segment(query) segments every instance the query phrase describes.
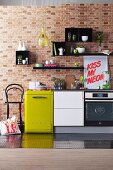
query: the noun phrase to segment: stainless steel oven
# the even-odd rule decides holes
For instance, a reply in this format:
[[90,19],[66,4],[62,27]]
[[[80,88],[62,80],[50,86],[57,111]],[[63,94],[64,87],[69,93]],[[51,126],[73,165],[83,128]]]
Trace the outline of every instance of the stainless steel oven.
[[103,91],[96,92],[92,91],[86,91],[85,93],[84,114],[85,114],[84,116],[85,126],[113,126],[113,92],[111,91],[107,92]]

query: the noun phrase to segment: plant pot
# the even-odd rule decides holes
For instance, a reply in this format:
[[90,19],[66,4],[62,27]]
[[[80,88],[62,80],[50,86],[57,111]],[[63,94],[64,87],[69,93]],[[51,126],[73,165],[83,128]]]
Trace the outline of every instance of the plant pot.
[[83,47],[80,47],[76,48],[79,54],[80,53],[84,53],[85,52],[85,48]]

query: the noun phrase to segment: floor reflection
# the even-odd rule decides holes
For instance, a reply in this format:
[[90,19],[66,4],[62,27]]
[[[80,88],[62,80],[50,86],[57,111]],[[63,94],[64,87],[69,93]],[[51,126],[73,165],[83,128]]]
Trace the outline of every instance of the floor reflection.
[[53,148],[53,144],[54,138],[53,134],[23,134],[22,139],[22,148]]
[[65,149],[104,149],[113,149],[113,134],[23,134],[21,135],[16,135],[0,136],[0,148],[44,148]]
[[9,135],[5,136],[0,136],[0,148],[21,148],[22,136],[20,135]]

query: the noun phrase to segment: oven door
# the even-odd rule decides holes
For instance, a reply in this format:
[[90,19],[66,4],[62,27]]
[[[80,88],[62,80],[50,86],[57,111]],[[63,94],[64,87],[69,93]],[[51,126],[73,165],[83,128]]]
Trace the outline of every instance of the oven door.
[[85,113],[84,117],[85,119],[85,126],[113,126],[113,100],[85,100],[85,111],[84,109]]

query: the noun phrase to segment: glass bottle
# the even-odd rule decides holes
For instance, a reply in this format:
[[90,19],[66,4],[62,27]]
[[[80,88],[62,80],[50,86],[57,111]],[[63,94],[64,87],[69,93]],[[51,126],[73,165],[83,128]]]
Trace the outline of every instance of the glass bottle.
[[26,64],[28,64],[28,58],[26,58]]
[[71,32],[68,32],[68,41],[71,41]]
[[77,35],[73,34],[72,39],[74,41],[76,41],[76,36]]

